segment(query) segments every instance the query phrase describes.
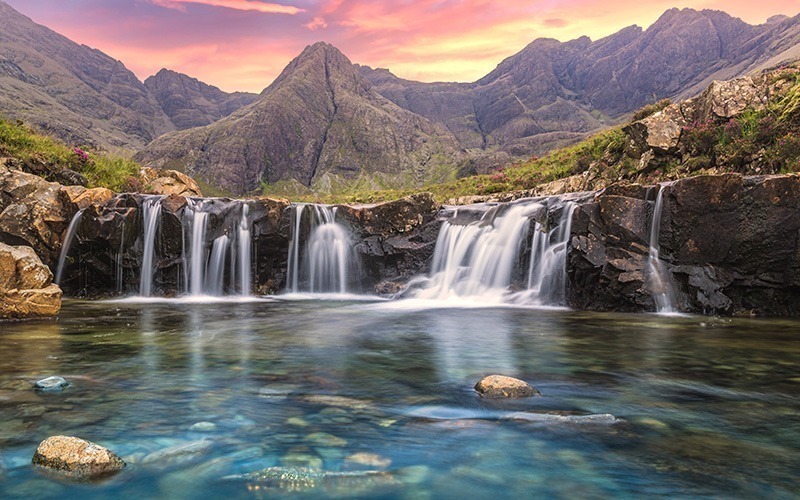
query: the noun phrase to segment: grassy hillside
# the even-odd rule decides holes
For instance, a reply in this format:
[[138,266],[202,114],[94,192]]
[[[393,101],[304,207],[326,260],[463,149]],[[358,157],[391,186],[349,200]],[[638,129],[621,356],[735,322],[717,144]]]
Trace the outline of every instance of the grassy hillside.
[[77,172],[84,176],[88,182],[88,187],[105,187],[115,191],[124,191],[135,187],[137,177],[140,167],[137,163],[124,157],[67,145],[55,139],[37,133],[21,122],[0,118],[0,157],[8,157],[24,170],[36,172],[46,178],[52,178],[67,169]]

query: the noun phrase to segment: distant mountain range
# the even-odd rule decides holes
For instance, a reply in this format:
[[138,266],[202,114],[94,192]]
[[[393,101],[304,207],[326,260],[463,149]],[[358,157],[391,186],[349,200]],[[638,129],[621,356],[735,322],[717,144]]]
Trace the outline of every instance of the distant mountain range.
[[322,43],[307,47],[262,94],[228,93],[173,71],[163,70],[141,83],[123,64],[94,49],[77,44],[26,18],[0,0],[0,113],[22,119],[71,142],[140,149],[137,158],[148,165],[178,167],[239,195],[267,183],[277,190],[340,190],[350,187],[407,187],[489,169],[516,158],[539,154],[574,141],[618,121],[644,105],[663,98],[684,98],[698,93],[712,81],[728,79],[800,58],[800,17],[777,16],[755,27],[720,11],[668,10],[646,31],[634,25],[595,42],[586,37],[566,42],[539,38],[475,83],[423,83],[400,79],[387,70],[355,65],[333,46]]

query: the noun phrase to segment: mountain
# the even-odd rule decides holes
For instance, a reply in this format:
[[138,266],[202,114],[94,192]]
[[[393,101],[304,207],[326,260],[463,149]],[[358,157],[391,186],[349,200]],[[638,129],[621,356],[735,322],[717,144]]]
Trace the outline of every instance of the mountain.
[[178,130],[207,125],[229,115],[236,110],[252,103],[258,98],[257,94],[241,92],[227,93],[214,86],[209,85],[189,76],[166,69],[162,69],[155,75],[148,78],[143,82],[145,86],[156,100]]
[[685,98],[697,94],[713,80],[725,80],[800,57],[800,17],[776,16],[760,26],[752,26],[723,12],[670,9],[645,31],[634,25],[596,42],[584,37],[564,43],[551,39],[537,39],[518,53],[501,62],[490,74],[473,83],[420,83],[397,78],[387,70],[360,67],[361,74],[370,81],[377,92],[402,107],[446,126],[466,148],[479,151],[498,150],[512,157],[543,153],[616,121],[644,105],[663,98]]
[[329,44],[318,43],[306,48],[261,95],[256,102],[210,125],[168,134],[156,140],[136,157],[145,164],[186,168],[187,172],[239,194],[251,191],[261,183],[278,184],[290,189],[338,190],[344,185],[358,184],[370,188],[420,185],[454,178],[464,154],[455,137],[443,127],[400,107],[373,91],[371,85],[339,50]]
[[45,27],[38,25],[0,0],[0,114],[23,120],[43,130],[75,143],[139,148],[163,133],[173,130],[174,126],[144,85],[120,62],[92,48],[77,44]]

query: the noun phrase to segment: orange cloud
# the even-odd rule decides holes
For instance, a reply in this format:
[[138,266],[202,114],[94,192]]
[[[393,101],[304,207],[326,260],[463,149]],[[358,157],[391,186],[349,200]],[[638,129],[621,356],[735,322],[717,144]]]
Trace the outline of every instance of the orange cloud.
[[184,4],[197,4],[246,11],[255,11],[265,13],[286,14],[295,15],[306,11],[297,7],[271,3],[264,3],[259,1],[243,0],[151,0],[151,2],[162,7],[183,9]]

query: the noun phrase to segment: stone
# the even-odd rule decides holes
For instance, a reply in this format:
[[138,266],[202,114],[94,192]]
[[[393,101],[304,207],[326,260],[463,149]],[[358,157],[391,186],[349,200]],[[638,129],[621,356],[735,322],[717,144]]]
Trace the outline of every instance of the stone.
[[266,489],[282,490],[296,494],[303,492],[320,491],[330,495],[345,495],[349,497],[356,495],[365,495],[377,489],[401,484],[389,471],[373,471],[331,472],[299,467],[270,467],[259,471],[245,474],[224,477],[221,479],[229,481],[245,482],[251,490]]
[[66,186],[59,189],[65,205],[70,206],[74,212],[88,208],[91,205],[103,205],[107,203],[114,197],[114,193],[110,190],[106,188],[94,188],[88,189],[81,186]]
[[501,375],[490,375],[482,379],[475,385],[475,389],[481,396],[494,399],[505,398],[519,398],[535,396],[539,396],[542,394],[526,382],[515,378]]
[[392,461],[390,458],[384,457],[377,454],[364,452],[360,452],[347,456],[344,461],[348,465],[362,466],[379,469],[386,469],[391,465]]
[[67,380],[62,377],[58,376],[53,376],[40,380],[35,383],[34,388],[37,390],[48,392],[56,391],[60,391],[64,388],[69,387],[71,384]]
[[317,432],[306,436],[306,440],[313,444],[322,446],[333,447],[343,447],[347,445],[347,441],[345,439],[332,435],[328,433],[321,432]]
[[669,154],[676,151],[683,128],[689,124],[685,119],[678,104],[671,104],[664,109],[645,118],[628,125],[622,129],[629,137],[641,155],[651,149],[658,154]]
[[0,242],[0,319],[19,319],[54,316],[60,311],[62,291],[58,286],[52,283],[53,275],[49,268],[43,264],[32,248],[24,246],[10,246]]
[[111,451],[97,444],[76,437],[64,436],[52,436],[40,443],[32,459],[33,464],[78,480],[89,480],[107,476],[118,472],[126,466],[125,462]]
[[185,197],[189,196],[202,197],[202,193],[196,182],[190,177],[184,173],[168,169],[157,169],[146,167],[140,172],[140,178],[145,187],[144,192],[148,194],[161,195],[175,195]]
[[196,432],[212,432],[217,429],[217,425],[212,422],[202,421],[203,422],[198,422],[190,426],[189,430]]

